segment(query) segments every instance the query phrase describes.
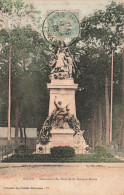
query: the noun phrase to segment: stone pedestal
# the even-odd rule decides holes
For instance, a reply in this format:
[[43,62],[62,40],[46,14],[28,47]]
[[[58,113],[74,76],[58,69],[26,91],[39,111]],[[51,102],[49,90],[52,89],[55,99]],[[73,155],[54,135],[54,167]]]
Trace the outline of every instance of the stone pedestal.
[[74,145],[73,141],[73,137],[74,131],[71,129],[53,129],[51,132],[52,136],[51,141],[50,145],[51,143],[51,147],[64,146],[68,146],[73,147]]
[[70,108],[70,113],[74,115],[76,118],[76,113],[75,96],[75,92],[78,87],[78,86],[79,85],[74,83],[74,79],[72,78],[68,79],[65,79],[61,80],[55,79],[51,80],[51,83],[47,84],[47,88],[50,90],[50,94],[49,109],[49,116],[54,109],[55,109],[54,104],[55,95],[57,98],[57,100],[62,101],[63,108],[64,106],[65,108],[68,104],[69,110]]
[[48,153],[49,155],[50,151],[50,148],[54,147],[63,146],[67,146],[74,147],[73,137],[74,131],[71,129],[61,129],[57,128],[59,129],[52,129],[51,132],[52,137],[51,137],[50,141],[47,145],[43,146],[44,145],[39,145],[38,144],[37,149],[36,153],[39,153],[39,149],[38,148],[41,147],[44,149],[40,152],[43,153]]
[[[85,141],[83,137],[83,135],[79,135],[79,134],[73,137],[74,131],[71,129],[52,129],[51,132],[52,138],[51,136],[50,142],[46,145],[44,145],[38,144],[36,149],[36,153],[41,153],[50,154],[50,148],[54,147],[63,146],[69,146],[74,148],[75,149],[75,153],[78,154],[83,154],[87,153],[86,148],[87,146],[88,148],[88,146]],[[38,148],[42,147],[42,150],[41,150]]]
[[[37,144],[36,149],[36,153],[41,153],[49,154],[52,147],[65,146],[69,146],[74,148],[76,154],[82,154],[86,153],[86,149],[88,146],[85,141],[83,137],[83,134],[80,132],[74,136],[74,130],[69,128],[69,125],[65,123],[67,123],[68,122],[63,122],[62,128],[57,124],[59,126],[54,126],[54,122],[50,132],[52,136],[49,141],[48,144],[44,145],[40,144],[41,143]],[[76,89],[77,91],[78,85],[79,84],[75,84],[73,78],[69,78],[67,79],[53,79],[50,81],[52,82],[47,84],[47,88],[48,88],[50,92],[49,111],[49,116],[51,116],[51,114],[54,110],[58,110],[57,109],[54,102],[56,97],[57,104],[60,100],[62,103],[62,109],[64,110],[68,104],[69,113],[75,117],[76,119],[76,113],[75,94]]]

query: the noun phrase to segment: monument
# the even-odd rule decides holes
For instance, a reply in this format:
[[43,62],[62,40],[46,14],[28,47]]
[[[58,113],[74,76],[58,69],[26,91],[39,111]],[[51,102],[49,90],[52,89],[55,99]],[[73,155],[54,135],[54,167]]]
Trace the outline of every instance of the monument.
[[75,84],[73,76],[77,67],[69,49],[69,47],[66,42],[66,39],[71,38],[78,35],[79,29],[79,23],[77,17],[77,15],[72,12],[64,11],[56,11],[49,14],[47,20],[48,29],[48,33],[50,38],[58,39],[60,44],[56,52],[51,56],[51,60],[49,64],[51,71],[49,78],[50,78],[51,82],[46,85],[48,89],[50,94],[49,107],[49,115],[45,121],[41,130],[38,135],[37,143],[36,148],[36,153],[50,153],[50,148],[57,146],[70,146],[75,148],[75,152],[78,154],[86,153],[88,145],[87,145],[83,136],[83,132],[80,128],[80,124],[76,116],[75,92],[78,88],[78,84]]

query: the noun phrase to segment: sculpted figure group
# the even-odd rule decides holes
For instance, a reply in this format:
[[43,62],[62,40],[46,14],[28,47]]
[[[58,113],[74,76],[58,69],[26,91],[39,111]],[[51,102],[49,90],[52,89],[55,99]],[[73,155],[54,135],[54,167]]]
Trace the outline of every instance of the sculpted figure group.
[[76,73],[75,72],[76,65],[75,64],[73,58],[70,53],[69,48],[65,45],[66,44],[62,42],[61,46],[58,49],[57,53],[56,53],[53,55],[49,65],[51,69],[51,77],[55,79],[59,79],[72,78],[72,74]]
[[54,102],[55,108],[53,111],[52,116],[53,114],[53,119],[54,123],[53,125],[56,129],[57,127],[59,128],[63,128],[63,125],[66,121],[68,124],[69,116],[70,118],[70,114],[69,109],[67,104],[66,107],[63,107],[62,105],[62,101],[58,101],[58,102],[56,101],[57,97],[55,96]]

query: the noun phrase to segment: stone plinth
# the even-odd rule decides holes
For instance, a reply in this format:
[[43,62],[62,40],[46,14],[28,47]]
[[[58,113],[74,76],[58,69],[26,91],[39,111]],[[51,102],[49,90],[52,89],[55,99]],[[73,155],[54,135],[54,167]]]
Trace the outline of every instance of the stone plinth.
[[[75,153],[78,154],[83,154],[87,153],[86,149],[88,146],[85,141],[82,134],[79,135],[79,134],[75,136],[72,135],[74,135],[74,131],[71,129],[62,129],[56,128],[58,129],[53,129],[51,130],[52,138],[51,136],[50,141],[47,145],[37,144],[36,149],[36,153],[41,154],[39,153],[43,154],[42,153],[50,154],[50,148],[54,147],[63,146],[69,146],[74,148],[75,149]],[[44,150],[39,150],[40,147],[44,148],[42,149]]]
[[[51,132],[52,138],[51,136],[50,142],[46,145],[37,144],[36,149],[36,153],[44,153],[49,154],[50,152],[50,148],[54,147],[63,146],[67,146],[74,147],[73,137],[74,131],[71,129],[62,129],[56,128],[58,129],[52,129]],[[39,149],[39,147],[42,147],[43,149],[41,152]]]
[[54,129],[51,131],[52,137],[50,145],[51,143],[51,147],[64,146],[68,146],[73,147],[74,145],[73,141],[73,137],[74,131],[71,129]]
[[74,115],[75,116],[76,116],[76,112],[75,97],[75,91],[77,90],[78,86],[79,85],[74,83],[74,79],[72,78],[68,79],[64,79],[62,80],[54,79],[50,82],[52,83],[47,84],[47,88],[50,90],[50,94],[49,109],[49,116],[54,109],[55,109],[54,104],[55,95],[57,98],[57,100],[62,101],[63,108],[64,106],[65,108],[68,104],[69,110],[70,108],[70,113]]

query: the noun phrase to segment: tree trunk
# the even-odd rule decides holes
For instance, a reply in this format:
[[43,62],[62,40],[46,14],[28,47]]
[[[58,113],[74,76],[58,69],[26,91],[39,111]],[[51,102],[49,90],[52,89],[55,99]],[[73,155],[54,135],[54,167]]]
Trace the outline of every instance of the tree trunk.
[[91,122],[91,146],[94,151],[95,141],[95,125],[96,115],[96,111],[95,109],[94,114],[92,117]]
[[24,73],[26,71],[25,62],[24,50],[22,48],[22,55],[23,63],[23,67]]
[[99,101],[98,106],[98,145],[102,145],[102,113],[101,104]]
[[110,131],[109,133],[110,121],[109,106],[109,92],[108,94],[109,80],[107,76],[105,79],[105,102],[106,106],[105,104],[106,110],[106,146],[110,145],[109,144],[109,138],[110,134],[109,136]]
[[121,148],[124,149],[124,109],[122,112],[121,125]]
[[19,124],[20,128],[20,143],[24,142],[23,141],[23,136],[22,125],[21,120]]
[[92,118],[91,123],[91,146],[93,150],[94,148],[95,138],[94,131],[95,129],[94,118]]
[[10,45],[9,52],[9,84],[8,99],[8,142],[10,142],[11,138],[11,47]]
[[111,144],[112,140],[112,123],[113,109],[113,49],[112,51],[112,58],[111,71],[111,107],[110,111],[111,109],[110,114],[110,140],[109,140]]
[[15,111],[15,145],[19,144],[18,143],[18,130],[19,116],[19,107],[18,98],[16,98]]
[[124,146],[124,110],[122,110],[120,119],[120,123],[119,136],[119,148],[122,148],[123,150]]
[[106,146],[106,122],[105,115],[103,115],[102,122],[102,144],[105,148]]
[[26,132],[26,128],[24,124],[24,131],[25,143],[26,145],[26,138],[27,140]]
[[[22,53],[23,66],[24,74],[26,71],[26,66],[25,59],[24,50],[22,47],[21,53]],[[22,143],[23,139],[23,134],[22,127],[21,118],[20,121],[20,143]],[[25,124],[23,124],[24,126],[24,131],[25,145],[26,143],[26,137],[27,139],[26,135],[26,131]]]
[[122,83],[121,81],[122,87],[122,96],[121,107],[121,111],[120,124],[119,139],[119,147],[123,149],[124,149],[124,47],[123,50],[123,60],[122,75]]

